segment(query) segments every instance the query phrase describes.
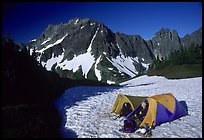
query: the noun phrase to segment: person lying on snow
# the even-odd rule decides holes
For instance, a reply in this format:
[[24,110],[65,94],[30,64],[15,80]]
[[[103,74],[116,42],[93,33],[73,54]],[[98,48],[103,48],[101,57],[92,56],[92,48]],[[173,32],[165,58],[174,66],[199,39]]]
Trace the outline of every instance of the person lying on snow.
[[[127,133],[129,133],[133,132],[139,128],[139,126],[145,117],[148,109],[148,104],[144,102],[142,102],[141,106],[139,106],[134,115],[131,117],[125,120],[124,121],[124,125],[122,129],[119,130]],[[142,134],[146,136],[150,136],[152,135],[151,132],[151,128],[149,126],[145,125],[143,127],[139,129],[138,133]]]
[[151,137],[152,135],[152,131],[150,130],[154,129],[155,123],[154,121],[152,124],[152,126],[148,126],[146,123],[144,126],[140,127],[139,126],[144,119],[146,115],[148,108],[148,104],[144,102],[142,102],[141,106],[138,110],[137,112],[136,110],[135,116],[132,117],[135,118],[136,126],[136,130],[137,128],[136,132],[137,134],[147,137]]
[[137,109],[135,115],[131,118],[135,119],[136,125],[138,128],[139,126],[145,117],[148,109],[148,104],[144,102],[142,102],[141,106]]

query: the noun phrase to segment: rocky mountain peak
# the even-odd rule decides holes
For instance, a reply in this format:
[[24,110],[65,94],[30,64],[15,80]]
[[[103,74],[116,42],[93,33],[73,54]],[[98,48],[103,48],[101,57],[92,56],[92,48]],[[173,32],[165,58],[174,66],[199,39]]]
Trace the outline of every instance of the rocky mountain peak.
[[196,31],[190,34],[185,35],[182,39],[181,37],[181,45],[184,46],[189,47],[192,43],[197,44],[201,46],[202,46],[202,27],[200,28]]
[[98,21],[88,18],[82,18],[84,19],[80,18],[75,18],[70,20],[69,19],[68,23],[64,23],[67,25],[76,26],[78,26],[81,25],[79,26],[84,25],[92,25],[90,26],[101,24],[103,24],[98,22]]
[[148,44],[152,49],[154,56],[161,58],[162,57],[169,57],[167,56],[171,53],[170,52],[176,49],[180,49],[178,48],[182,45],[180,45],[180,37],[178,35],[177,31],[173,29],[172,32],[169,28],[165,28],[163,27],[160,31],[156,32],[153,38],[147,42]]
[[178,32],[177,31],[173,29],[172,31],[168,28],[164,28],[164,26],[161,30],[155,33],[154,38],[161,39],[168,39],[173,40],[173,38],[177,38],[178,36]]

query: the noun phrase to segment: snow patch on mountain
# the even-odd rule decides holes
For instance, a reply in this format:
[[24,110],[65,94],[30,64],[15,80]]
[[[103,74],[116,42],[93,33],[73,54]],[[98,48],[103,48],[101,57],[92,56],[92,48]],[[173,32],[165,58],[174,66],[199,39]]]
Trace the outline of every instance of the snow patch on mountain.
[[64,56],[64,53],[61,53],[63,54],[56,56],[58,57],[54,57],[54,53],[53,52],[52,57],[53,58],[49,59],[48,60],[46,63],[42,62],[41,64],[46,67],[47,70],[50,71],[51,71],[52,66],[56,63],[57,63],[57,65],[60,63]]
[[145,67],[146,70],[150,69],[149,68],[150,63],[145,64],[147,63],[142,63],[141,61],[142,66]]
[[92,44],[98,32],[99,28],[98,27],[92,39],[91,40],[91,41],[87,50],[87,52],[91,52],[91,50]]
[[94,23],[90,23],[91,26],[96,24]]
[[43,48],[40,50],[36,50],[36,52],[42,53],[44,51],[62,42],[64,39],[68,34],[67,34],[60,39],[55,42],[56,43],[50,44],[44,48]]
[[95,62],[94,56],[91,54],[91,50],[92,44],[96,36],[99,29],[100,28],[98,28],[95,33],[93,37],[92,38],[86,53],[78,55],[79,56],[74,55],[74,58],[72,60],[68,61],[67,59],[59,64],[57,65],[63,69],[61,70],[73,70],[71,71],[75,72],[79,69],[80,65],[82,67],[83,77],[84,75],[87,80],[87,75],[92,66]]
[[82,66],[82,70],[83,74],[85,77],[86,79],[87,77],[88,72],[92,66],[95,62],[93,56],[89,53],[91,52],[87,52],[87,53],[79,55],[78,56],[74,55],[74,58],[72,60],[68,61],[67,59],[59,64],[57,65],[63,69],[61,70],[71,70],[75,73],[79,68],[79,66]]
[[35,42],[37,40],[35,39],[32,40],[28,42]]
[[[40,62],[41,57],[45,50],[46,50],[56,45],[61,43],[68,34],[67,34],[64,36],[63,37],[52,44],[50,44],[43,48],[39,50],[35,50],[37,54],[38,52],[39,54],[38,58],[37,56],[37,61]],[[55,61],[58,60],[58,57],[62,58],[60,57],[62,56],[58,56],[57,58],[53,58],[53,57],[49,60],[46,61],[50,64],[46,64],[43,62],[40,63],[44,66],[47,65],[47,69],[48,67],[47,71],[48,69],[49,71],[52,66],[53,62],[57,62]],[[42,45],[48,42],[49,40],[50,42],[50,38],[49,38],[43,42],[42,42],[41,46]],[[34,49],[32,47],[30,50],[30,55],[32,55]],[[55,60],[52,60],[53,59]]]
[[47,39],[40,44],[43,45],[52,39],[50,38]]
[[113,70],[113,68],[108,68],[108,70]]
[[73,23],[76,24],[77,24],[79,20],[80,19],[75,19],[77,20]]
[[107,80],[107,83],[110,84],[115,84],[115,82],[110,80]]
[[101,56],[96,60],[95,69],[95,74],[98,79],[98,81],[101,81],[102,77],[101,76],[100,70],[97,69],[97,65],[99,64],[101,57]]
[[122,54],[120,52],[120,55],[115,58],[110,59],[112,60],[108,59],[120,72],[123,72],[127,74],[131,77],[137,76],[135,75],[138,74],[137,69],[136,71],[134,64],[133,66],[134,61],[132,57],[126,57]]
[[30,55],[31,57],[34,50],[34,48],[31,48],[30,51]]

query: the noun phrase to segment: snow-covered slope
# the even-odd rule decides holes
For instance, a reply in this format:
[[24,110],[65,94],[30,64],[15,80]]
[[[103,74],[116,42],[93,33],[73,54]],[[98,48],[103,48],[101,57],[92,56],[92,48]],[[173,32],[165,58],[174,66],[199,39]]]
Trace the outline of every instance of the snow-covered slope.
[[56,105],[61,114],[64,118],[64,122],[62,124],[62,132],[65,137],[72,137],[99,138],[132,138],[136,138],[141,137],[134,133],[124,133],[119,131],[123,124],[123,117],[115,120],[113,119],[117,116],[113,113],[111,113],[111,109],[115,101],[118,94],[136,95],[143,96],[151,96],[157,94],[170,92],[176,97],[178,101],[185,101],[188,107],[188,111],[189,115],[181,118],[170,123],[165,123],[161,125],[156,127],[152,132],[153,134],[152,138],[169,138],[167,137],[179,138],[183,137],[188,138],[202,138],[202,77],[185,79],[175,80],[169,80],[163,77],[154,76],[150,77],[146,76],[142,76],[120,84],[122,87],[86,87],[82,86],[76,87],[66,90],[62,96],[56,100]]

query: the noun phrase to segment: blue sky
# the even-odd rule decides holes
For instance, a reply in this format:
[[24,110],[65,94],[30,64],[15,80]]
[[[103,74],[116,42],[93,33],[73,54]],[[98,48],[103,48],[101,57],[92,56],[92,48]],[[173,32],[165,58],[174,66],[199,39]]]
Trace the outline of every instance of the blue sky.
[[55,24],[66,23],[71,19],[76,17],[83,18],[91,18],[103,23],[114,32],[121,32],[130,35],[135,35],[139,34],[141,36],[145,39],[151,39],[153,35],[163,27],[171,30],[176,29],[180,37],[184,37],[186,34],[190,34],[195,31],[199,29],[202,25],[202,2],[22,2],[8,3],[4,2],[2,6],[3,6],[2,25],[2,32],[4,36],[8,31],[14,39],[15,42],[26,43],[31,40],[38,37],[45,29],[49,24]]

